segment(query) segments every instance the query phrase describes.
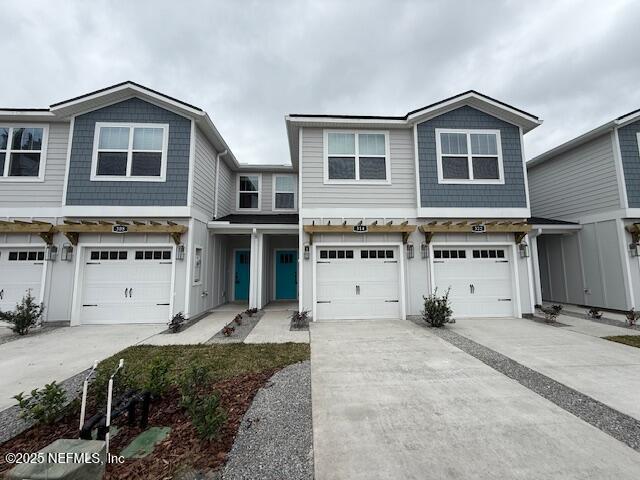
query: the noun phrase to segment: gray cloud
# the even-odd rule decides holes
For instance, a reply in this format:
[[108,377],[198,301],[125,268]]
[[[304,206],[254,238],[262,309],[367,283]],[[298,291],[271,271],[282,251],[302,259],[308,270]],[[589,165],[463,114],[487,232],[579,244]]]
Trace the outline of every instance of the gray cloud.
[[240,160],[253,163],[286,163],[289,159],[283,116],[290,112],[321,113],[400,114],[471,88],[543,117],[545,124],[524,137],[528,156],[533,156],[574,136],[640,106],[638,47],[640,43],[640,2],[625,1],[411,1],[407,0],[315,1],[105,1],[60,2],[4,0],[0,31],[4,67],[0,82],[0,106],[43,106],[127,79],[133,80],[206,109]]

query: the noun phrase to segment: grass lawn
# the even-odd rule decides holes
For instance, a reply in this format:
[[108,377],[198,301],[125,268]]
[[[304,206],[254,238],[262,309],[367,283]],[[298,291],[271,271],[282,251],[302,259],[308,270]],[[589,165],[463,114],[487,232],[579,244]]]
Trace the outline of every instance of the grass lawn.
[[621,336],[614,336],[604,337],[605,339],[616,342],[635,347],[640,348],[640,335],[625,335]]
[[[125,362],[125,367],[116,382],[116,391],[133,387],[142,391],[157,373],[158,363],[166,365],[166,392],[154,398],[149,414],[149,427],[170,427],[171,431],[166,439],[157,445],[153,453],[145,458],[129,459],[122,464],[108,464],[105,480],[126,480],[136,478],[173,478],[177,472],[216,471],[222,467],[231,448],[241,421],[256,393],[276,371],[289,365],[310,359],[309,344],[227,344],[172,346],[136,346],[128,348],[101,362],[89,396],[87,417],[104,410],[106,383],[121,357]],[[224,412],[225,420],[216,436],[207,440],[198,435],[192,418],[181,402],[181,392],[178,385],[189,365],[197,365],[207,371],[211,381],[197,381],[194,393],[206,396],[216,395]],[[34,453],[58,438],[78,438],[78,407],[75,403],[63,418],[51,425],[37,425],[0,446],[0,476],[12,467],[3,461],[6,452]],[[125,417],[119,417],[114,424],[120,428],[111,445],[111,453],[121,452],[143,430],[137,425],[128,425]]]

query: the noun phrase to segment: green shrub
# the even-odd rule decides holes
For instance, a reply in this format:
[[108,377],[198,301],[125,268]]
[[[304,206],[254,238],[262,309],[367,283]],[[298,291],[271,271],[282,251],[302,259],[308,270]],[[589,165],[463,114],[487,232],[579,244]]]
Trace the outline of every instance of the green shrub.
[[178,378],[178,386],[181,396],[181,403],[184,408],[188,409],[198,398],[198,391],[211,383],[211,374],[208,368],[198,363],[191,363],[184,373]]
[[170,385],[169,376],[169,372],[173,364],[170,360],[165,359],[161,357],[157,357],[152,360],[147,378],[143,385],[143,388],[151,393],[156,398],[164,396],[167,392]]
[[55,382],[45,385],[43,389],[32,389],[30,398],[24,398],[24,391],[14,397],[18,402],[21,418],[32,420],[39,424],[49,424],[53,423],[61,417],[66,408],[66,395],[64,389]]
[[437,286],[433,293],[423,298],[424,302],[423,319],[433,327],[440,327],[452,320],[451,319],[452,311],[450,307],[449,296],[450,289],[447,289],[446,293],[442,296],[437,296]]
[[216,392],[206,396],[196,398],[189,406],[187,410],[193,425],[201,439],[206,440],[212,440],[216,438],[227,419],[227,415],[220,403],[220,397]]
[[4,312],[0,311],[0,320],[4,320],[12,325],[12,331],[20,335],[26,335],[30,329],[38,325],[44,312],[44,308],[43,304],[37,304],[34,297],[31,294],[31,290],[28,290],[26,295],[19,304],[16,305],[16,310],[12,312]]

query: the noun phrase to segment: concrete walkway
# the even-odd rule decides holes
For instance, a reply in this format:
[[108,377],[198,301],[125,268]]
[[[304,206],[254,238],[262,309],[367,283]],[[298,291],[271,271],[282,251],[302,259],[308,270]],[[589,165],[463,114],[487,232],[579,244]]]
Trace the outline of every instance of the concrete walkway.
[[311,325],[312,355],[312,387],[315,475],[316,480],[339,479],[492,479],[634,479],[640,477],[640,454],[430,333],[425,328],[403,321],[318,322]]
[[300,343],[309,343],[309,331],[290,331],[290,318],[293,310],[297,310],[297,305],[292,309],[286,304],[281,305],[275,304],[268,305],[263,316],[244,341],[244,343],[285,343],[289,342]]
[[17,403],[11,397],[23,391],[28,393],[34,388],[39,388],[55,380],[61,382],[92,366],[94,360],[102,360],[165,329],[165,324],[153,325],[112,325],[64,327],[30,337],[29,336],[0,345],[0,411]]
[[558,320],[575,327],[556,327],[523,319],[463,319],[448,327],[461,335],[507,356],[521,364],[579,391],[627,415],[640,420],[640,349],[597,338],[601,335],[625,335],[638,333],[633,330],[605,325],[563,316]]

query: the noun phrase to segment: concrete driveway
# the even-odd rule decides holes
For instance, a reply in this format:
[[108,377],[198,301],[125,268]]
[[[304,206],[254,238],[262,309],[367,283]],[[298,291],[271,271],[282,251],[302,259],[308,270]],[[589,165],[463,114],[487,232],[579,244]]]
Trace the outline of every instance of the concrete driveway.
[[638,335],[640,331],[603,324],[561,315],[558,320],[568,327],[559,327],[538,323],[525,319],[463,319],[448,327],[459,334],[511,358],[519,363],[589,396],[621,412],[640,420],[640,349],[599,338],[603,336],[626,335]]
[[311,353],[315,476],[316,480],[339,479],[486,479],[507,478],[530,479],[640,479],[640,453],[581,420],[422,328],[407,321],[362,321],[355,322],[315,323],[311,325]]
[[90,367],[94,360],[102,360],[127,347],[135,344],[165,329],[166,324],[146,325],[82,326],[61,328],[30,337],[28,336],[0,345],[0,411],[15,404],[12,396],[22,391],[29,392],[32,388],[40,387],[54,380],[60,382]]

